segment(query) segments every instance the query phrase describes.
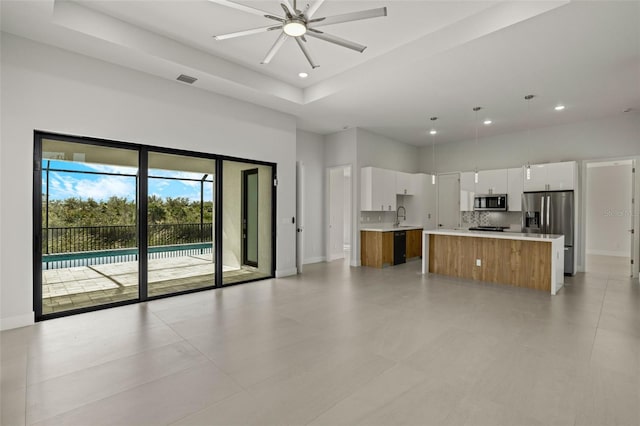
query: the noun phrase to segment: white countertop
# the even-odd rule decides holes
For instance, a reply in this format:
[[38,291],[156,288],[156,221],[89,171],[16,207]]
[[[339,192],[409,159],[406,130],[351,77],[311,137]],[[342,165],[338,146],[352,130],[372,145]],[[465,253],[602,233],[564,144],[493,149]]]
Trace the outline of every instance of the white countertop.
[[564,235],[546,234],[534,234],[526,233],[504,232],[479,231],[446,229],[440,229],[436,230],[424,230],[425,234],[445,235],[456,236],[479,237],[517,240],[540,241],[552,241],[560,239],[564,239]]
[[422,230],[424,226],[414,225],[416,226],[411,225],[407,225],[395,226],[388,224],[382,224],[378,225],[369,225],[361,226],[360,231],[384,232],[402,231],[413,230]]

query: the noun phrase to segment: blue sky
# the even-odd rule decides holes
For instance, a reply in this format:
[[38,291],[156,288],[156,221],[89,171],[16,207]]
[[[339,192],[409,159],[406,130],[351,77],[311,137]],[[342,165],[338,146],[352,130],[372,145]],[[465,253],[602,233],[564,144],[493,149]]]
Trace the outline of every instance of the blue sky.
[[[122,176],[85,174],[68,172],[50,171],[49,178],[50,183],[49,194],[50,200],[58,200],[73,197],[84,199],[105,200],[112,196],[124,197],[130,200],[135,200],[135,190],[136,180],[134,176],[123,176],[136,174],[138,168],[51,160],[50,169],[62,169],[74,171],[83,171],[102,172],[123,174]],[[149,194],[158,196],[162,198],[174,197],[185,197],[194,201],[200,201],[200,183],[192,181],[180,181],[165,179],[149,179]],[[169,171],[165,170],[150,170],[149,175],[167,177],[201,179],[204,174],[198,173]],[[210,175],[204,187],[204,201],[212,201],[213,193],[213,186]],[[43,194],[46,190],[46,175],[44,169],[46,165],[46,159],[43,163],[42,183]]]

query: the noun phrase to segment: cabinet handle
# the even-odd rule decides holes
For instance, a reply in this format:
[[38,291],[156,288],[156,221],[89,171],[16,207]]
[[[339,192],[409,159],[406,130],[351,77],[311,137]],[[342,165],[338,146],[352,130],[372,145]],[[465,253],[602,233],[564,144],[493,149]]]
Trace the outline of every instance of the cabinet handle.
[[381,210],[384,211],[384,207],[385,206],[381,205]]

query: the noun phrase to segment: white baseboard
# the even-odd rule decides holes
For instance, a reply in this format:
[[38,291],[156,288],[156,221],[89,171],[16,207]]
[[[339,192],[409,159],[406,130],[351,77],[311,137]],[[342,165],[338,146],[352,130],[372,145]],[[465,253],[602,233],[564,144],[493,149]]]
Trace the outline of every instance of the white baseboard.
[[311,264],[323,262],[327,261],[325,256],[317,256],[319,257],[314,257],[305,259],[303,263],[304,264]]
[[33,312],[30,313],[11,317],[9,317],[0,319],[0,330],[6,330],[28,326],[34,324],[34,320],[35,316]]
[[587,255],[598,255],[607,256],[622,257],[626,257],[630,258],[630,253],[627,251],[617,251],[597,250],[587,250]]
[[275,273],[276,278],[280,278],[289,276],[296,275],[297,273],[297,268],[290,268],[292,269],[280,270],[276,270],[276,275]]

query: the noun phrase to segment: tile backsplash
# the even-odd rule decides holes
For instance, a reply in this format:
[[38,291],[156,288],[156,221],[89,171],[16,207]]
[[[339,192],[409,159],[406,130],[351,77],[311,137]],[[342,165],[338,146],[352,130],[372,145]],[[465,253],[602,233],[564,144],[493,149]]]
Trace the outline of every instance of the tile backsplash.
[[502,226],[517,227],[521,226],[521,219],[522,215],[521,212],[486,212],[468,211],[461,213],[461,221],[463,227],[478,226]]

